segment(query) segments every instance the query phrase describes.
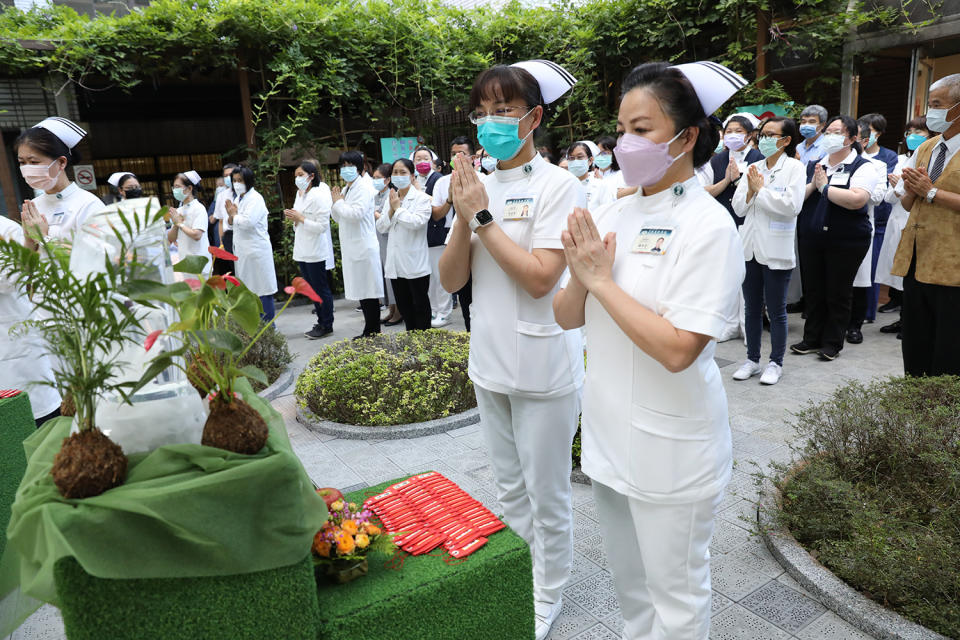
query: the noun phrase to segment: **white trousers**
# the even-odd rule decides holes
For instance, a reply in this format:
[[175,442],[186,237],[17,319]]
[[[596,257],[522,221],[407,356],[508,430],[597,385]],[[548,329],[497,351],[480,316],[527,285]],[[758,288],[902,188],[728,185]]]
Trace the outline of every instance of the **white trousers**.
[[672,505],[646,502],[628,497],[594,480],[592,484],[606,551],[625,625],[623,639],[628,640],[707,640],[710,628],[711,592],[709,545],[713,530],[715,512],[722,499],[722,494],[694,503]]
[[445,247],[440,246],[428,248],[431,271],[431,275],[428,292],[432,313],[434,317],[446,317],[452,314],[453,306],[453,302],[452,295],[444,290],[440,283],[439,266],[440,259]]
[[533,561],[534,600],[539,603],[554,604],[560,600],[562,590],[569,577],[572,559],[572,491],[570,482],[572,441],[577,427],[580,404],[578,392],[543,400],[495,393],[475,386],[482,428],[489,450],[496,480],[498,498],[509,526],[530,545]]

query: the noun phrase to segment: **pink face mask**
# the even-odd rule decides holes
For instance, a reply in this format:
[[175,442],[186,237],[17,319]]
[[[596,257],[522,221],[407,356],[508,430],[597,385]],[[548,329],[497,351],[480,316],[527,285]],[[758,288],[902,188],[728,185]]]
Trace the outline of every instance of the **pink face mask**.
[[432,165],[428,162],[420,162],[415,165],[417,172],[423,175],[427,175],[430,171]]
[[669,145],[683,133],[685,129],[679,132],[669,141],[665,143],[656,143],[643,136],[626,133],[621,136],[614,151],[625,181],[628,186],[648,187],[660,181],[675,161],[684,155],[685,151],[676,157],[670,156]]
[[58,169],[57,174],[51,178],[49,171],[52,166],[58,162],[55,160],[46,166],[36,165],[21,165],[20,170],[24,179],[31,188],[47,191],[55,186],[62,170]]

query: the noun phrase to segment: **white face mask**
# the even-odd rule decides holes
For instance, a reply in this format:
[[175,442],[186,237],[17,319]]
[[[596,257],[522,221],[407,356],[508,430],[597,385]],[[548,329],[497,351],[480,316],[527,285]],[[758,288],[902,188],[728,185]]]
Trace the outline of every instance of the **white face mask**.
[[301,191],[306,191],[311,184],[311,180],[309,176],[297,176],[295,180],[296,187]]
[[238,183],[234,182],[232,186],[237,196],[241,196],[245,194],[247,190],[244,183]]
[[822,136],[822,148],[827,155],[829,155],[840,151],[847,146],[846,138],[843,134],[829,133]]
[[929,130],[938,133],[945,132],[959,117],[947,122],[946,117],[948,112],[959,104],[958,103],[946,109],[935,108],[929,108],[926,114],[926,124]]

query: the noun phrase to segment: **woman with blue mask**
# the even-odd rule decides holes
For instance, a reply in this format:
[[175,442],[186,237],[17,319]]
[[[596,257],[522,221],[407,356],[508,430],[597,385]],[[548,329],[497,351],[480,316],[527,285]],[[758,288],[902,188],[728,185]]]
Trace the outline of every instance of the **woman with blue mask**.
[[596,141],[596,144],[599,149],[599,153],[595,155],[594,162],[600,177],[605,183],[612,185],[614,189],[618,189],[626,187],[620,168],[614,153],[614,149],[616,145],[616,139],[610,136],[605,136]]
[[193,170],[176,174],[173,183],[173,196],[178,205],[168,210],[173,225],[168,232],[168,242],[177,244],[177,252],[180,259],[193,255],[201,256],[208,259],[203,271],[204,275],[210,274],[212,267],[212,262],[209,252],[209,239],[207,234],[208,218],[206,209],[199,200],[202,195],[201,176]]
[[743,115],[735,115],[728,119],[722,132],[723,150],[710,158],[708,174],[712,173],[712,184],[705,187],[706,191],[716,198],[730,213],[734,221],[739,226],[743,220],[734,214],[731,201],[748,165],[762,161],[764,156],[750,144],[751,136],[754,129],[754,124]]
[[429,294],[431,272],[426,229],[432,210],[432,198],[419,188],[415,182],[417,170],[413,162],[402,157],[392,164],[390,180],[394,188],[389,190],[388,202],[377,218],[376,223],[377,232],[388,235],[388,240],[384,270],[386,278],[390,281],[396,300],[397,307],[407,330],[427,330],[431,328],[431,306]]
[[[892,207],[878,258],[875,281],[880,284],[886,284],[889,288],[890,301],[879,307],[878,311],[882,313],[899,312],[902,302],[903,278],[891,274],[895,254],[904,228],[909,217],[909,212],[904,209],[899,199],[903,192],[901,181],[902,171],[914,154],[917,148],[932,135],[927,128],[925,116],[921,116],[910,121],[906,125],[902,147],[903,153],[899,154],[895,170],[888,176],[888,186],[885,197],[886,202],[891,203]],[[902,325],[899,316],[896,321],[881,327],[880,332],[900,336]]]
[[359,301],[365,320],[363,332],[356,339],[380,333],[380,299],[384,294],[380,257],[380,250],[375,227],[374,204],[376,194],[371,181],[362,180],[363,156],[357,151],[346,151],[339,156],[340,178],[347,184],[343,190],[338,186],[332,187],[332,217],[338,224],[345,293],[346,299]]
[[271,240],[268,231],[268,211],[263,196],[255,189],[255,175],[249,167],[238,166],[230,173],[232,200],[226,200],[224,204],[228,216],[226,221],[233,230],[233,242],[238,259],[235,264],[236,275],[248,288],[260,298],[263,310],[262,320],[271,321],[276,313],[273,296],[277,291],[277,285]]
[[[372,184],[376,194],[374,204],[375,219],[379,219],[380,215],[389,208],[390,202],[389,194],[392,190],[390,180],[392,169],[391,163],[382,163],[376,167],[372,174]],[[394,326],[402,323],[403,319],[397,307],[392,287],[384,272],[384,301],[388,308],[388,315],[380,320],[383,326]],[[386,264],[386,256],[389,234],[381,233],[378,229],[377,235],[380,248],[381,265]]]
[[566,153],[568,163],[567,170],[577,177],[584,192],[588,208],[593,209],[604,205],[615,200],[616,196],[612,186],[601,178],[594,177],[594,156],[590,147],[584,142],[577,142],[570,146]]
[[586,203],[577,179],[570,172],[550,164],[535,150],[534,133],[544,119],[544,108],[567,92],[576,81],[558,65],[545,61],[528,61],[509,66],[499,65],[480,73],[470,93],[471,121],[478,126],[478,139],[486,153],[499,161],[494,173],[480,177],[463,155],[455,158],[451,190],[456,214],[440,264],[441,283],[448,292],[456,292],[473,276],[469,375],[474,384],[481,423],[492,461],[498,497],[508,523],[531,547],[534,570],[533,581],[537,640],[545,639],[562,606],[561,593],[570,573],[572,546],[570,451],[576,429],[583,374],[583,351],[580,331],[564,332],[552,316],[551,301],[566,265],[560,240],[567,214]]

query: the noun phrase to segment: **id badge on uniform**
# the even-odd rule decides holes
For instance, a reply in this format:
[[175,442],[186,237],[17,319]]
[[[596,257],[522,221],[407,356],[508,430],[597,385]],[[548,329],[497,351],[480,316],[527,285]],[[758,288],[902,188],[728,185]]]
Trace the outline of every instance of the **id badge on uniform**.
[[48,215],[49,219],[48,226],[54,226],[62,224],[65,216],[65,211],[56,211]]
[[831,176],[829,182],[829,186],[848,186],[850,179],[850,174],[846,172],[842,171],[838,171]]
[[521,220],[530,219],[533,214],[535,200],[535,196],[531,194],[524,194],[520,195],[513,195],[507,197],[503,210],[503,220]]
[[632,253],[656,255],[666,255],[674,229],[667,227],[661,228],[647,227],[643,227],[634,240],[631,249]]

